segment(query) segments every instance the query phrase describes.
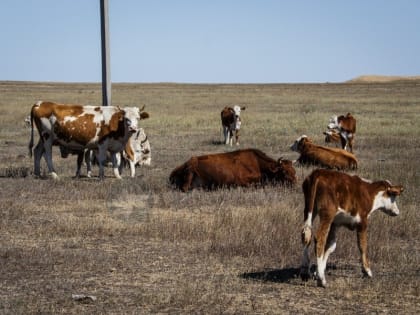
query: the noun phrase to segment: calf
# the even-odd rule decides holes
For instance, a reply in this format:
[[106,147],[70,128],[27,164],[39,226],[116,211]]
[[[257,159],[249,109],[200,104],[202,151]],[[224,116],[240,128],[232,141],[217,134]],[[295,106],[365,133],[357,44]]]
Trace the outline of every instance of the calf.
[[303,164],[310,164],[317,165],[328,168],[341,170],[346,169],[357,169],[357,159],[353,154],[342,149],[332,148],[317,145],[312,142],[306,135],[303,135],[295,141],[291,147],[291,150],[295,151],[300,153],[300,157],[297,160],[298,163]]
[[[353,152],[354,136],[356,132],[356,119],[350,114],[352,113],[347,113],[347,115],[334,116],[330,118],[330,121],[328,125],[328,130],[326,134],[336,138],[337,136],[333,133],[338,133],[341,143],[343,149],[347,150],[347,147],[350,152]],[[326,140],[327,142],[327,137]]]
[[136,133],[132,135],[126,145],[125,149],[122,153],[123,157],[122,161],[128,162],[130,166],[131,177],[135,177],[135,167],[138,165],[151,165],[151,149],[149,141],[147,136],[145,133],[143,128],[139,128],[139,129]]
[[245,149],[231,152],[198,156],[194,156],[180,166],[174,169],[170,175],[170,182],[178,188],[185,192],[195,188],[203,188],[210,189],[219,187],[242,186],[248,186],[254,184],[279,183],[293,186],[296,182],[296,172],[292,165],[291,161],[281,159],[275,160],[269,157],[259,150],[255,149]]
[[233,136],[235,133],[235,141],[236,145],[239,145],[239,133],[241,125],[241,117],[240,119],[241,110],[245,110],[247,108],[236,105],[233,107],[226,107],[222,110],[221,115],[222,126],[224,137],[224,142],[226,145],[229,144],[232,146],[233,140]]
[[391,216],[399,215],[399,210],[396,203],[396,197],[400,195],[403,190],[403,186],[392,186],[389,181],[380,181],[372,182],[356,176],[351,176],[345,173],[329,170],[319,169],[312,172],[304,181],[302,186],[305,200],[304,217],[304,225],[302,231],[302,241],[304,248],[301,270],[301,277],[306,282],[309,277],[309,248],[312,237],[312,224],[316,216],[320,218],[319,226],[315,234],[315,249],[317,260],[318,286],[326,287],[325,271],[329,255],[336,249],[336,231],[341,225],[357,232],[358,247],[361,255],[362,272],[372,278],[372,273],[367,256],[367,228],[369,216],[376,210],[380,210]]

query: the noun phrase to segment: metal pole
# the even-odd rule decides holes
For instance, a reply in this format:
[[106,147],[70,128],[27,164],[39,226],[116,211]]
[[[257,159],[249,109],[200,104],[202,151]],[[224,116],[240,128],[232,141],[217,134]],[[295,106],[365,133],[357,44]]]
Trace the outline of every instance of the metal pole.
[[109,33],[108,10],[108,0],[100,0],[100,7],[101,29],[101,43],[102,65],[102,86],[103,106],[111,105],[111,92],[110,69],[110,61],[109,38]]

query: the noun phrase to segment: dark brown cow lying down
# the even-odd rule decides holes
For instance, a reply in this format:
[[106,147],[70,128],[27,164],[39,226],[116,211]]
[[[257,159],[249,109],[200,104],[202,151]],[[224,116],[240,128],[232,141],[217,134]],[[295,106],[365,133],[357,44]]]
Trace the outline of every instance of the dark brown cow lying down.
[[170,176],[170,183],[185,192],[195,188],[201,188],[210,189],[219,187],[240,186],[248,186],[252,184],[279,183],[293,186],[296,182],[295,170],[292,165],[291,161],[279,159],[276,161],[257,149],[245,149],[226,153],[213,154],[193,157],[183,164],[173,170]]

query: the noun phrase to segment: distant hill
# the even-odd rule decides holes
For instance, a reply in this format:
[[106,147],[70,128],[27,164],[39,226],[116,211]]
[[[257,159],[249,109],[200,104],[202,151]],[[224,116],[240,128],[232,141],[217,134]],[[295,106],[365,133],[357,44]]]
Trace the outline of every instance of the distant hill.
[[355,83],[366,83],[377,82],[381,82],[386,83],[384,82],[403,81],[420,81],[420,76],[391,76],[371,75],[364,75],[357,77],[346,82]]

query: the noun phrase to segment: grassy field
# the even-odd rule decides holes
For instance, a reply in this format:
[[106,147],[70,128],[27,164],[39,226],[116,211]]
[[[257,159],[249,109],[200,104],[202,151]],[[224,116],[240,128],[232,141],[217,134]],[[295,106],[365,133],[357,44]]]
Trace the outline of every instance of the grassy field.
[[[53,155],[60,181],[32,177],[33,162],[28,156],[29,129],[23,123],[32,105],[40,99],[66,103],[101,104],[101,89],[99,84],[73,84],[0,82],[0,280],[0,314],[142,314],[155,313],[186,314],[302,314],[307,313],[368,314],[420,314],[420,232],[419,228],[420,180],[419,166],[420,146],[420,80],[380,83],[225,85],[141,84],[113,84],[113,105],[145,106],[151,117],[142,123],[152,145],[152,166],[138,169],[136,178],[129,178],[127,169],[123,181],[114,180],[111,169],[106,170],[106,179],[88,178],[74,179],[77,158],[60,159],[57,148]],[[344,229],[338,232],[337,251],[330,257],[327,275],[328,289],[317,288],[314,279],[303,284],[297,274],[301,259],[300,229],[303,223],[303,195],[300,185],[313,168],[297,168],[298,184],[296,188],[273,187],[209,191],[178,192],[167,185],[170,171],[193,155],[228,151],[235,149],[221,144],[220,111],[225,105],[247,106],[242,113],[241,148],[258,148],[274,158],[297,159],[297,154],[289,149],[294,140],[304,133],[321,145],[329,116],[351,112],[358,121],[354,150],[359,162],[357,174],[370,179],[388,179],[394,184],[402,184],[406,189],[398,202],[401,214],[393,219],[378,211],[370,217],[369,248],[373,279],[362,278],[355,233]],[[74,301],[72,294],[93,295],[97,300]]]

